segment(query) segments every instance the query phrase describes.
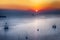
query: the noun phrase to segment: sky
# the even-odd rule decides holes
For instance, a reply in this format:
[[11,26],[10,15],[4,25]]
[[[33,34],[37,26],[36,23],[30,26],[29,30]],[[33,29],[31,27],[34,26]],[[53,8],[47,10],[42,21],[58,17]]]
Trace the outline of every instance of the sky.
[[11,9],[24,10],[36,10],[49,9],[60,9],[60,0],[0,0],[0,9]]

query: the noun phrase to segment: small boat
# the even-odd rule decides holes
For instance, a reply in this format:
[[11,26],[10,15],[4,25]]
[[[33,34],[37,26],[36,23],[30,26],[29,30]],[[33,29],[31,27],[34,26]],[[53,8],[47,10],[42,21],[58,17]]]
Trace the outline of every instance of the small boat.
[[26,35],[25,39],[27,40],[28,38]]
[[36,30],[39,31],[39,29]]
[[55,24],[51,27],[54,29],[56,29],[56,25]]
[[9,27],[8,29],[8,24],[6,23],[5,22],[4,31],[8,31]]

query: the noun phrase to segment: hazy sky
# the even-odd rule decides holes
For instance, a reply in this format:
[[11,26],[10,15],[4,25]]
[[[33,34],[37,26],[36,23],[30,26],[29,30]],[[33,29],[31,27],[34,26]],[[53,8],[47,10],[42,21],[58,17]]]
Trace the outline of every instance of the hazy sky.
[[57,8],[60,9],[60,0],[0,0],[0,9],[14,9],[27,10],[31,9],[35,10],[46,9],[47,8],[49,9],[52,8],[50,9],[55,8],[53,9]]

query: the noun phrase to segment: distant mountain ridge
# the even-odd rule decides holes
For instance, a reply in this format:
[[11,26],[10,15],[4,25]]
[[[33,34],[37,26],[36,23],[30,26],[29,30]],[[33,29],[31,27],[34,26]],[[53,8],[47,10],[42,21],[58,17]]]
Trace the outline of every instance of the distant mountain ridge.
[[[13,16],[33,16],[31,15],[37,13],[35,12],[30,10],[29,12],[29,10],[27,11],[15,10],[10,10],[4,9],[0,9],[0,15]],[[60,15],[60,9],[55,9],[53,10],[45,10],[37,12],[39,16],[40,15]]]

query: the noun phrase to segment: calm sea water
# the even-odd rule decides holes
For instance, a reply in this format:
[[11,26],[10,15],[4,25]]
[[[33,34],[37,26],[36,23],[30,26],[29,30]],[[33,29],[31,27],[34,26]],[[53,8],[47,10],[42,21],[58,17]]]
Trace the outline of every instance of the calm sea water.
[[[0,21],[0,40],[59,40],[60,38],[60,33],[59,35],[60,31],[60,18],[56,17],[47,18],[41,17],[36,17],[30,18],[26,18],[22,17],[24,18],[18,17],[10,17],[12,18],[7,18],[5,19],[1,18]],[[9,24],[7,24],[9,28],[7,32],[5,31],[3,30],[5,29],[3,29],[6,22]],[[53,26],[54,24],[58,27],[56,29],[52,28],[52,24]],[[39,29],[39,31],[36,30]],[[27,38],[26,39],[26,37],[27,37]]]

